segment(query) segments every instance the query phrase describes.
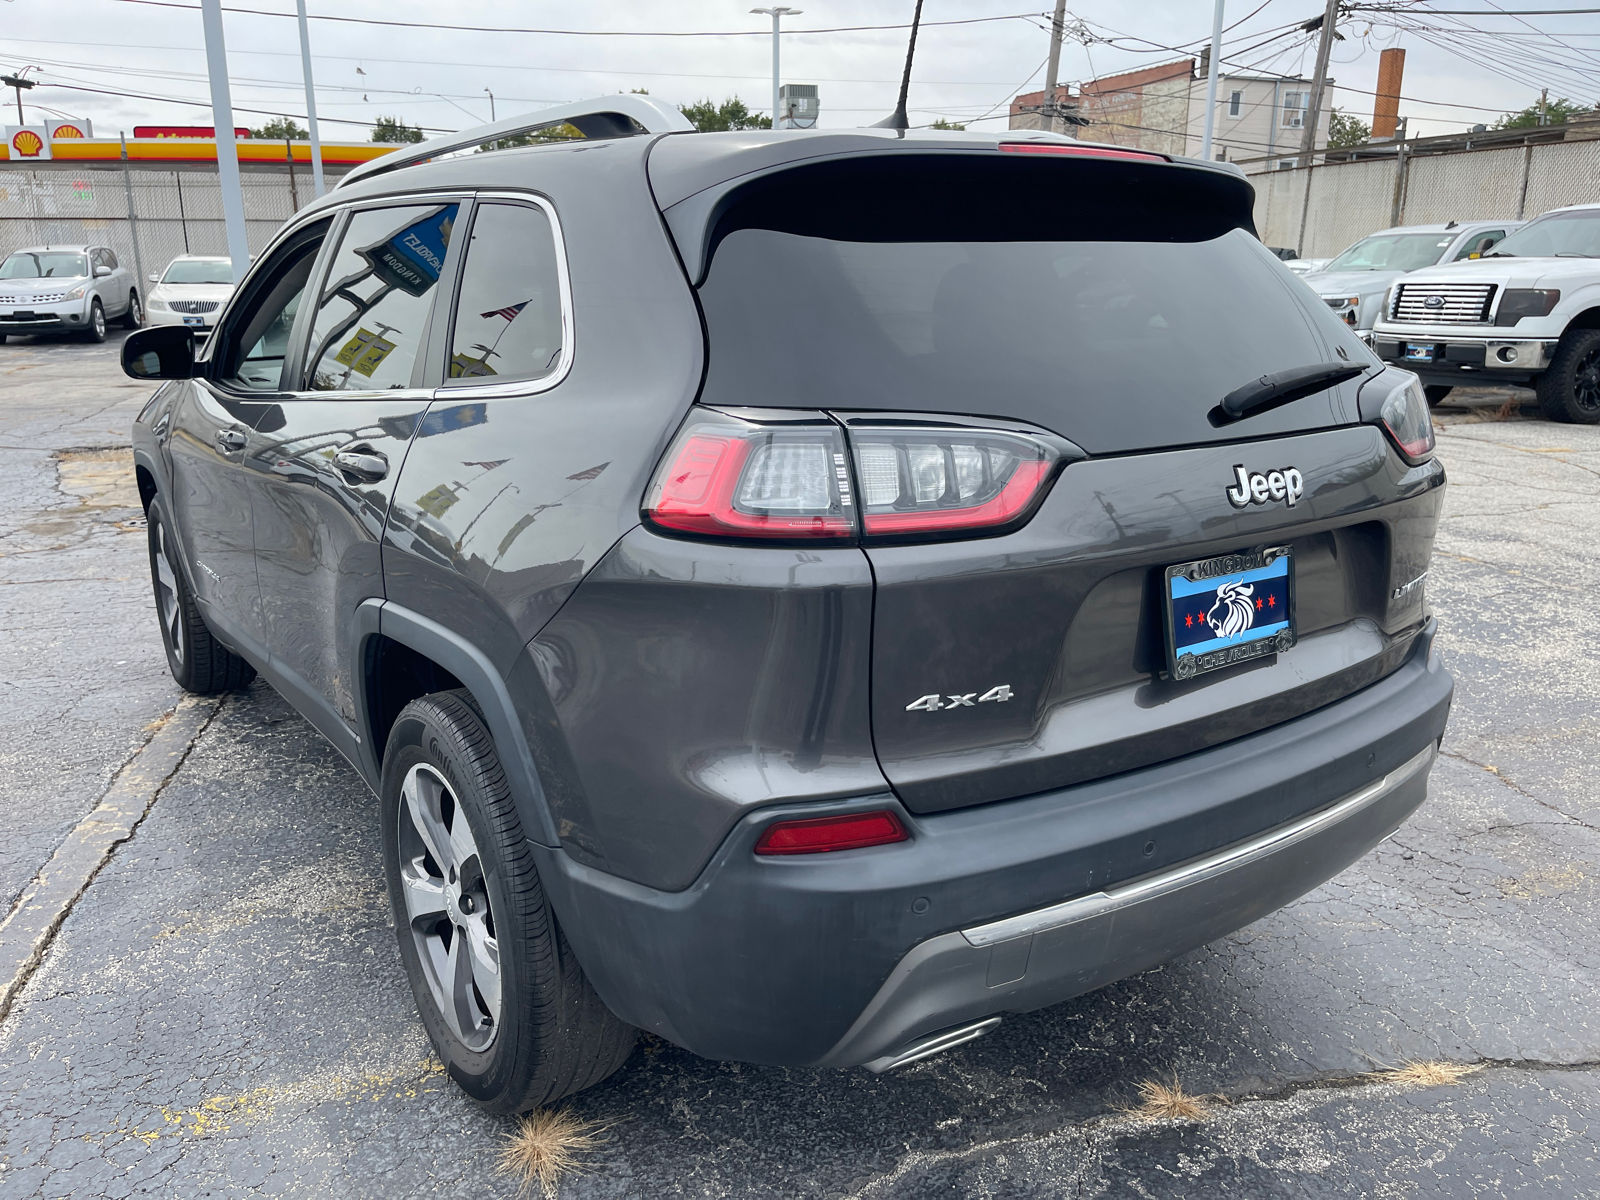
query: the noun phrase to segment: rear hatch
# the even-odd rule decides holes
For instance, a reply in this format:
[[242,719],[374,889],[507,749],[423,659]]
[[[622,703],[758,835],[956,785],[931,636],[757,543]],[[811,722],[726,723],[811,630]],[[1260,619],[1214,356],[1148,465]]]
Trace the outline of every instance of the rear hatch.
[[[698,291],[709,341],[703,406],[824,410],[848,429],[876,587],[871,665],[873,741],[885,774],[912,811],[931,812],[1043,791],[1173,758],[1295,717],[1369,684],[1400,664],[1423,620],[1421,586],[1389,595],[1426,571],[1443,472],[1406,463],[1377,425],[1361,423],[1358,390],[1382,368],[1360,341],[1253,236],[1249,184],[1230,172],[1139,156],[989,148],[847,155],[763,173],[666,211]],[[999,531],[924,524],[925,532],[871,536],[873,512],[905,514],[944,489],[984,445],[960,428],[1031,430],[1062,455],[1032,515]],[[1230,423],[1218,403],[1270,375],[1319,365],[1362,367],[1366,373]]]

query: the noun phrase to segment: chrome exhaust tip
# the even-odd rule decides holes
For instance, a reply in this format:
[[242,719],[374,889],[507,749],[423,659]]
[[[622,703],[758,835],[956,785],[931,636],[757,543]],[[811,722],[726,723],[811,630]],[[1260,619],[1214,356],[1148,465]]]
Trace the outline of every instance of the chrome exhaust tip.
[[941,1053],[985,1035],[1001,1023],[1002,1017],[994,1016],[982,1020],[926,1036],[895,1052],[870,1061],[864,1064],[867,1070],[875,1074],[881,1074]]

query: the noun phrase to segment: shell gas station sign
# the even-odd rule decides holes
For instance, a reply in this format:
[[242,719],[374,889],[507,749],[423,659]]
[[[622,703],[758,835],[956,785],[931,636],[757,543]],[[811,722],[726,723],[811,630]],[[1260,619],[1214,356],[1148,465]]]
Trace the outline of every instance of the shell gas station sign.
[[[124,155],[122,138],[95,138],[89,121],[65,120],[45,124],[4,126],[5,140],[0,145],[0,161],[15,164],[33,161],[120,162]],[[136,137],[126,140],[127,158],[133,162],[170,163],[215,163],[218,155],[211,127],[136,127]],[[245,164],[254,163],[280,165],[287,160],[297,165],[310,165],[309,142],[240,138],[236,143],[238,160]],[[388,143],[322,144],[323,163],[334,166],[355,166],[394,151],[398,147]]]
[[5,126],[7,157],[13,160],[49,160],[56,156],[52,153],[55,143],[74,140],[81,142],[93,138],[92,122],[77,120],[60,120],[41,125]]

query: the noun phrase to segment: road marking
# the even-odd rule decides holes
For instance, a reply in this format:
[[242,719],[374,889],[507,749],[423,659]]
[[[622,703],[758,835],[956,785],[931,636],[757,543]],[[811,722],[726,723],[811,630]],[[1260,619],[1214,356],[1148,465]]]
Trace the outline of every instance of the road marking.
[[0,1021],[6,1017],[12,1003],[43,958],[61,924],[119,844],[130,838],[221,705],[217,698],[185,697],[172,715],[115,778],[100,802],[67,836],[0,924]]

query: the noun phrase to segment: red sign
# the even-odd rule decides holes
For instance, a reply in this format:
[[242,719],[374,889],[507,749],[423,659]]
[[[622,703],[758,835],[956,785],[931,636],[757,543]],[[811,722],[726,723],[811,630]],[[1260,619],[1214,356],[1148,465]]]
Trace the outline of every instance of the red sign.
[[[191,126],[141,125],[134,128],[135,139],[158,138],[179,138],[210,139],[215,137],[215,127]],[[252,136],[247,128],[235,128],[234,133],[236,139],[244,139]]]

